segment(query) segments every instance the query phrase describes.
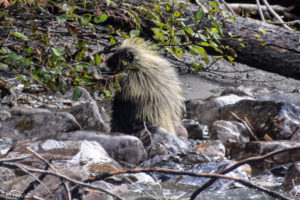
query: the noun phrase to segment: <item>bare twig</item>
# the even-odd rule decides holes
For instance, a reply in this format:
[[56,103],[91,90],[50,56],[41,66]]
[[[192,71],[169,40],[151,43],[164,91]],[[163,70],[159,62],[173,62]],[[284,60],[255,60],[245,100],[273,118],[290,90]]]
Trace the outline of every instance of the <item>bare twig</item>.
[[138,173],[143,173],[141,172],[147,173],[158,172],[171,174],[180,175],[186,175],[194,177],[209,177],[215,179],[219,179],[219,178],[231,180],[239,183],[248,187],[257,189],[258,190],[266,193],[273,197],[278,198],[285,200],[289,199],[280,194],[276,192],[268,190],[264,188],[257,186],[250,182],[239,178],[228,176],[222,174],[204,173],[189,172],[163,168],[140,168],[138,169],[126,170],[122,170],[107,172],[95,177],[93,177],[89,179],[90,181],[101,180],[105,178],[113,176],[127,173],[131,174]]
[[265,22],[265,20],[262,10],[260,3],[260,0],[256,0],[257,8],[260,16],[263,22]]
[[287,29],[292,31],[294,29],[292,29],[284,23],[284,22],[281,18],[273,9],[269,4],[267,1],[268,0],[262,0],[267,7],[270,13],[280,22],[281,22],[282,25]]
[[222,5],[223,3],[227,10],[229,10],[232,14],[232,15],[236,16],[235,12],[233,10],[225,1],[226,0],[220,0],[222,3]]
[[250,124],[248,120],[243,120],[236,115],[235,113],[231,112],[231,113],[235,119],[242,123],[245,127],[249,134],[257,141],[259,141],[259,140],[255,134],[253,132]]
[[[300,146],[295,146],[297,147],[292,147],[279,150],[271,152],[261,156],[251,157],[240,161],[227,168],[220,172],[220,174],[225,174],[231,171],[232,171],[242,165],[250,163],[264,160],[268,158],[284,152],[286,152],[300,150]],[[190,199],[192,200],[196,198],[201,192],[213,184],[217,179],[218,178],[213,178],[211,179],[205,183],[198,189],[193,193]]]
[[29,167],[21,164],[18,164],[10,162],[3,162],[4,167],[5,166],[12,167],[17,167],[21,169],[27,170],[28,172],[35,173],[40,173],[54,176],[65,180],[82,186],[85,187],[101,191],[102,192],[110,195],[118,200],[124,200],[124,199],[115,194],[112,193],[102,188],[92,185],[87,184],[80,181],[78,181],[63,175],[58,173],[47,170],[38,169]]

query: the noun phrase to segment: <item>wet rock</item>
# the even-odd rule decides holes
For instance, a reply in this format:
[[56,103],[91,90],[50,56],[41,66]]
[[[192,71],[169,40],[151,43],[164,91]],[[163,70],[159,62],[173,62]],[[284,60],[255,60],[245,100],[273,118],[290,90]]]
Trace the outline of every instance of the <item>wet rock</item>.
[[279,102],[265,101],[260,101],[244,100],[236,103],[232,105],[227,105],[219,109],[219,114],[216,118],[220,120],[233,121],[237,121],[231,113],[234,113],[242,120],[246,118],[250,123],[253,128],[253,132],[255,133],[258,138],[263,138],[266,133],[274,140],[285,139],[290,139],[291,137],[300,126],[300,108],[295,107],[291,104]]
[[143,143],[147,152],[148,152],[148,156],[151,158],[158,155],[176,155],[183,154],[187,151],[188,147],[188,142],[185,138],[175,136],[175,135],[168,132],[164,129],[159,127],[150,127],[152,128],[142,130],[135,135],[143,142]]
[[105,132],[109,132],[110,129],[108,123],[107,125],[104,121],[105,118],[107,121],[107,115],[103,109],[100,113],[97,105],[95,101],[91,101],[91,102],[79,104],[80,105],[75,106],[65,109],[62,111],[66,111],[72,114],[76,119],[79,123],[82,129],[87,130],[101,131]]
[[[17,135],[12,136],[15,137],[16,137],[15,139],[12,139],[11,135],[7,136],[9,137],[0,137],[0,155],[4,155],[12,148],[16,141],[17,141]],[[0,127],[0,132],[2,128],[5,129],[5,127]],[[9,133],[10,130],[8,131],[5,132],[8,133]],[[14,134],[14,132],[10,132],[12,134]]]
[[219,113],[218,112],[219,108],[220,108],[226,105],[235,104],[235,103],[245,99],[254,99],[250,97],[242,97],[232,94],[228,95],[214,98],[207,100],[198,100],[200,99],[190,100],[186,101],[187,118],[189,119],[193,119],[197,121],[201,124],[206,124],[204,125],[212,124],[216,119]]
[[300,164],[299,162],[297,163],[293,163],[288,169],[288,171],[284,178],[283,183],[282,181],[282,186],[283,186],[285,190],[290,191],[295,194],[299,193],[300,191]]
[[205,138],[206,135],[207,137],[207,131],[208,133],[207,127],[206,125],[202,125],[195,121],[196,120],[189,119],[185,119],[181,121],[183,125],[186,129],[188,133],[188,138],[191,139],[197,139],[201,140]]
[[13,150],[8,153],[7,158],[13,158],[23,156],[27,158],[21,161],[28,164],[29,162],[31,166],[41,168],[45,167],[43,162],[27,149],[28,148],[32,149],[40,155],[47,160],[51,160],[51,164],[58,169],[60,168],[75,167],[81,166],[82,169],[84,169],[90,173],[95,172],[112,171],[110,170],[120,169],[120,165],[109,156],[106,152],[101,145],[94,141],[58,141],[50,139],[43,142],[37,141],[34,142],[30,141],[22,142],[18,142],[16,146]]
[[[74,117],[70,113],[62,112],[54,112],[50,113],[46,112],[39,112],[35,113],[29,113],[21,115],[22,116],[15,115],[3,122],[3,127],[6,127],[10,129],[16,129],[17,133],[21,135],[21,139],[36,139],[49,138],[53,137],[57,134],[63,132],[68,132],[78,130],[80,129],[80,126]],[[0,136],[7,136],[6,129],[0,129]]]
[[271,101],[280,102],[289,103],[298,106],[300,106],[300,94],[298,93],[281,93],[277,92],[279,93],[273,93],[267,94],[257,97],[257,100],[264,101]]
[[223,143],[232,142],[249,142],[250,140],[249,136],[247,133],[246,127],[241,123],[240,122],[228,121],[220,120],[214,122],[210,131],[209,134],[210,135],[212,139],[218,139],[222,141]]
[[122,164],[136,165],[148,158],[147,157],[147,154],[141,141],[137,138],[133,136],[121,134],[112,134],[114,133],[107,134],[98,132],[86,131],[75,131],[77,132],[67,133],[58,137],[59,140],[66,140],[83,141],[81,140],[93,141],[99,143],[113,159]]
[[261,96],[267,94],[271,93],[270,92],[267,88],[261,87],[246,86],[240,85],[242,86],[235,87],[231,87],[225,88],[223,92],[222,92],[220,96],[228,95],[231,94],[235,94],[235,95],[243,97],[244,96],[254,97]]
[[4,110],[0,110],[0,121],[4,121],[8,118],[12,117],[11,116],[10,112]]
[[[287,148],[295,146],[299,146],[299,142],[291,141],[275,141],[271,142],[259,141],[255,141],[251,142],[245,143],[240,143],[234,142],[225,144],[226,150],[226,156],[231,159],[238,160],[242,160],[250,157],[259,156],[266,154],[270,152]],[[275,166],[293,162],[300,161],[300,149],[299,151],[287,152],[282,153],[267,159],[263,161],[262,160],[255,162],[250,163],[254,173],[261,172],[266,169],[269,169]]]
[[[67,199],[66,194],[64,193],[58,193],[59,187],[62,183],[60,179],[57,177],[49,175],[48,175],[42,180],[43,184],[38,184],[33,190],[29,192],[29,195],[34,195],[44,199],[58,199],[59,197],[63,199]],[[17,193],[22,194],[22,193],[29,185],[31,183],[36,180],[36,179],[29,175],[25,175],[12,180],[2,183],[6,185],[5,189],[7,193],[14,191]],[[89,174],[85,171],[79,168],[66,168],[64,169],[56,169],[55,172],[59,174],[62,174],[67,177],[80,181],[87,180],[85,179],[89,178]],[[73,186],[74,186],[74,183],[70,184],[68,181],[67,184],[69,188]]]
[[197,145],[194,149],[195,152],[199,154],[201,154],[208,158],[209,158],[210,161],[214,161],[222,159],[226,158],[225,157],[225,147],[221,142],[215,141],[211,141],[209,142],[204,142]]

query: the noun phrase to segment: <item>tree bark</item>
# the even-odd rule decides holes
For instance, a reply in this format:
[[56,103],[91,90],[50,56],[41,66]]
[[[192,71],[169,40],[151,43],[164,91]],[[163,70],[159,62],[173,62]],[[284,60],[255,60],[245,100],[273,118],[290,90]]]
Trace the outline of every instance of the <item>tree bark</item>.
[[[287,30],[280,27],[264,23],[260,21],[247,18],[236,17],[236,22],[229,19],[224,20],[224,32],[225,36],[223,40],[223,43],[232,47],[236,51],[237,55],[236,61],[261,69],[297,79],[300,80],[300,32]],[[236,36],[231,38],[230,34]],[[266,31],[264,36],[263,31]]]

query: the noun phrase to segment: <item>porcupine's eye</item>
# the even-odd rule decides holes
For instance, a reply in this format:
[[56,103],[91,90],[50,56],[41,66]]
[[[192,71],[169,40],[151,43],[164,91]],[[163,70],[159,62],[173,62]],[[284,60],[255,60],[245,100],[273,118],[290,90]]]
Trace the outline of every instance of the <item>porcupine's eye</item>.
[[132,51],[128,51],[127,54],[127,59],[129,63],[132,63],[134,60],[134,55]]

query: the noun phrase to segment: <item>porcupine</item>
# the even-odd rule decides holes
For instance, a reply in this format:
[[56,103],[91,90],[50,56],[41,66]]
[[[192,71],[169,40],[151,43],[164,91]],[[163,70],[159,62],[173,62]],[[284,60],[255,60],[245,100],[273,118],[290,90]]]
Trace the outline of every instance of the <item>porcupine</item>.
[[107,65],[113,73],[124,73],[125,75],[120,78],[119,83],[121,87],[121,90],[116,92],[113,101],[112,108],[111,131],[131,134],[143,126],[144,122],[149,125],[161,127],[174,134],[176,134],[174,128],[174,122],[179,122],[182,114],[183,106],[183,97],[176,71],[166,59],[161,56],[156,54],[154,51],[147,47],[148,44],[140,40],[134,39],[130,39],[124,41],[120,47],[107,60]]

